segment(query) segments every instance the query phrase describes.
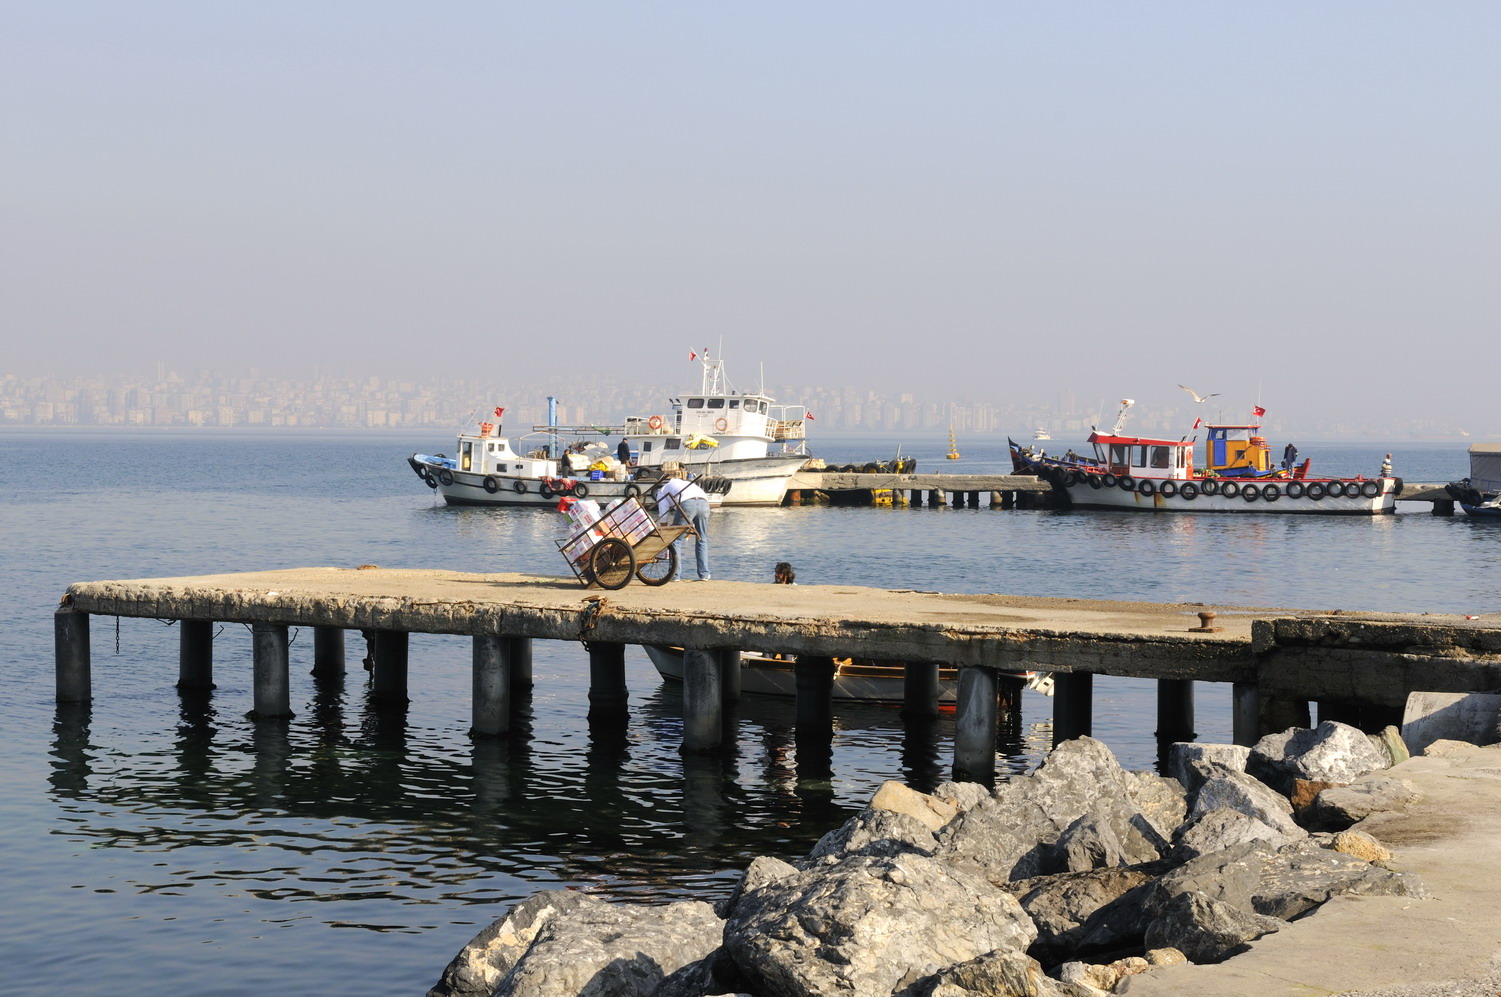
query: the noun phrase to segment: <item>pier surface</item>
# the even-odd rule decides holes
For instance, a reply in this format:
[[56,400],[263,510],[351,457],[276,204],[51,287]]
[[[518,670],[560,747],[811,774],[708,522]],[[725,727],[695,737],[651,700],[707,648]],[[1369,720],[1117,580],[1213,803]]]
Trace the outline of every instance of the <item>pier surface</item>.
[[[88,614],[390,631],[674,645],[941,663],[1012,670],[1030,668],[1139,678],[1258,683],[1280,694],[1308,698],[1358,698],[1400,708],[1410,690],[1463,691],[1501,687],[1501,613],[1473,619],[1439,614],[1379,614],[1180,603],[1176,604],[909,591],[833,585],[784,586],[734,581],[676,582],[655,589],[635,582],[610,593],[555,576],[377,568],[309,567],[218,575],[74,583],[63,600],[72,610]],[[1214,612],[1214,632],[1194,632],[1204,611]]]

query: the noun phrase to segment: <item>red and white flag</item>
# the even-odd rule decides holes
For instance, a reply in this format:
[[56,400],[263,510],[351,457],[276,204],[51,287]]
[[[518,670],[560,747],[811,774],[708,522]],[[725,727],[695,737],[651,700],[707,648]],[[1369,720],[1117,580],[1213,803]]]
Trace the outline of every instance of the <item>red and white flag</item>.
[[503,415],[504,409],[505,408],[497,406],[494,410],[495,417],[500,419]]
[[1253,407],[1253,414],[1257,417],[1263,417],[1266,413],[1266,409],[1258,405]]
[[1201,426],[1202,422],[1202,418],[1197,418],[1192,428],[1196,430]]
[[690,350],[690,361],[694,361],[697,357],[697,353]]
[[810,421],[814,421],[815,417],[811,411],[806,411],[805,414],[806,418]]

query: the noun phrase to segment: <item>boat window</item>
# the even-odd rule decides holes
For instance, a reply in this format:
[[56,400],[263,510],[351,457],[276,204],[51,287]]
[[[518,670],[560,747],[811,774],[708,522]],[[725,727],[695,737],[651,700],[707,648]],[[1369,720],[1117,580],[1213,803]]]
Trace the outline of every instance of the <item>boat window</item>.
[[651,453],[653,446],[652,441],[646,440],[648,441],[642,441],[641,446],[641,453]]
[[710,398],[708,401],[708,408],[713,409],[721,409],[725,407],[725,398]]
[[731,410],[739,408],[741,402],[737,399],[730,399],[728,406]]
[[1129,446],[1124,444],[1110,443],[1109,464],[1117,466],[1125,466],[1128,462]]
[[704,398],[689,398],[686,403],[687,408],[692,409],[704,408]]
[[472,469],[472,444],[466,441],[462,444],[461,455],[461,470],[468,471]]
[[1147,447],[1144,445],[1136,445],[1134,448],[1134,459],[1132,463],[1134,467],[1146,467],[1146,453]]
[[681,439],[677,438],[668,438],[664,444],[664,450],[673,450],[681,448]]
[[1151,467],[1165,469],[1171,467],[1169,456],[1169,447],[1163,446],[1155,446],[1151,448]]

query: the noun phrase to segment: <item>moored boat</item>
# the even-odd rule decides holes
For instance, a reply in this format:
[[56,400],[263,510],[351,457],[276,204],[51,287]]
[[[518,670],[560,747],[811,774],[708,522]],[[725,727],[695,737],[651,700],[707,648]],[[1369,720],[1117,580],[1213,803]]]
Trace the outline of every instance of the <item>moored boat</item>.
[[1478,517],[1501,517],[1501,443],[1476,443],[1469,446],[1470,472],[1468,477],[1446,484],[1445,490],[1461,507],[1467,515]]
[[[853,701],[899,706],[904,700],[905,688],[904,666],[900,663],[871,662],[836,657],[832,696],[837,701]],[[741,692],[786,697],[796,697],[795,657],[765,655],[753,652],[741,652]],[[666,680],[681,682],[684,674],[683,647],[643,645],[659,674]],[[952,709],[957,699],[958,669],[941,666],[939,670],[939,704]],[[1029,670],[1023,673],[1002,673],[1024,680],[1026,686],[1047,695],[1052,695],[1053,683],[1051,675]]]
[[[526,439],[538,440],[537,445],[517,454],[497,423],[481,422],[477,431],[458,434],[455,456],[414,454],[407,459],[416,473],[451,505],[546,506],[560,494],[604,500],[641,495],[660,478],[665,468],[684,466],[717,505],[780,505],[792,476],[808,462],[805,423],[811,417],[801,405],[779,405],[763,392],[735,393],[728,384],[721,361],[705,352],[691,354],[704,365],[701,391],[672,399],[665,414],[627,419],[623,425],[559,426],[551,411],[548,425],[536,425]],[[620,461],[613,440],[625,442],[629,459]],[[495,409],[497,421],[505,409]]]
[[[1120,415],[1111,431],[1090,434],[1093,457],[1074,459],[1027,455],[1013,445],[1013,460],[1020,459],[1070,505],[1078,508],[1165,511],[1371,515],[1392,513],[1402,488],[1402,480],[1385,473],[1374,477],[1328,478],[1310,476],[1311,461],[1297,462],[1297,448],[1286,447],[1280,466],[1274,466],[1259,423],[1206,426],[1205,461],[1202,469],[1194,466],[1195,439],[1160,439],[1122,435],[1122,425],[1133,400],[1123,399]],[[1258,407],[1255,411],[1258,418],[1265,412]]]

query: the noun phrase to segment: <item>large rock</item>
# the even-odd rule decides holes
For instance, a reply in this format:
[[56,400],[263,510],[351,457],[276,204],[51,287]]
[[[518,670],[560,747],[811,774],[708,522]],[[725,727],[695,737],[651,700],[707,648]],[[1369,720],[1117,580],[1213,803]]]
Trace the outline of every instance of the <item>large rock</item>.
[[829,856],[842,856],[859,854],[888,855],[911,853],[931,855],[938,842],[929,823],[910,815],[872,806],[850,818],[839,828],[824,835],[809,853],[808,859],[819,860]]
[[958,813],[957,806],[933,796],[920,793],[899,782],[888,780],[877,790],[870,803],[871,808],[902,814],[915,818],[927,826],[930,831],[936,832]]
[[1199,856],[1167,872],[1150,885],[1144,903],[1149,918],[1157,918],[1174,896],[1186,893],[1195,893],[1230,905],[1249,913],[1255,912],[1252,899],[1261,880],[1263,869],[1279,852],[1270,842],[1249,841]]
[[1257,913],[1290,920],[1338,895],[1394,896],[1427,897],[1429,892],[1415,874],[1393,872],[1373,865],[1361,858],[1324,848],[1309,840],[1280,848],[1262,870],[1251,899],[1252,908]]
[[1274,828],[1265,821],[1229,807],[1218,807],[1197,814],[1178,828],[1171,856],[1175,861],[1184,862],[1199,856],[1224,850],[1234,845],[1255,841],[1263,841],[1277,847],[1305,837],[1307,833],[1295,825],[1290,832],[1285,826]]
[[1290,795],[1294,778],[1346,785],[1367,774],[1390,766],[1390,755],[1376,748],[1362,731],[1349,725],[1333,721],[1326,721],[1311,729],[1299,728],[1265,736],[1252,748],[1247,765],[1248,772],[1286,796]]
[[1266,824],[1281,835],[1290,838],[1300,837],[1299,829],[1292,816],[1292,806],[1286,797],[1278,793],[1259,780],[1245,773],[1224,772],[1204,783],[1195,799],[1193,815],[1197,816],[1219,808],[1228,808],[1250,816]]
[[1036,927],[1038,935],[1030,950],[1043,963],[1050,966],[1092,951],[1104,951],[1119,947],[1124,940],[1140,934],[1139,928],[1129,928],[1122,923],[1122,933],[1108,933],[1097,921],[1090,930],[1096,932],[1095,947],[1089,950],[1082,944],[1087,933],[1083,926],[1099,911],[1134,889],[1150,882],[1154,872],[1140,867],[1098,869],[1089,872],[1056,874],[1012,884],[1010,888]]
[[981,878],[925,856],[910,854],[894,857],[860,856],[813,866],[741,895],[725,928],[725,948],[752,991],[763,997],[805,997],[809,994],[839,994],[854,997],[885,997],[943,969],[994,952],[1023,952],[1036,939],[1036,929],[1016,901]]
[[1168,775],[1181,784],[1190,796],[1196,793],[1208,773],[1214,773],[1214,769],[1205,766],[1217,766],[1233,771],[1245,771],[1251,748],[1242,745],[1188,742],[1175,742],[1169,746],[1167,765]]
[[1249,942],[1282,928],[1282,922],[1275,918],[1246,912],[1234,906],[1190,891],[1176,895],[1165,904],[1144,932],[1145,944],[1151,948],[1170,947],[1178,949],[1193,963],[1211,963],[1223,961]]
[[1052,847],[1062,830],[1035,804],[1026,803],[1007,805],[991,797],[961,814],[940,832],[934,856],[963,870],[983,877],[995,885],[1026,879],[1051,871]]
[[1175,830],[1186,818],[1188,807],[1187,792],[1178,780],[1149,772],[1128,772],[1124,773],[1127,784],[1127,797],[1150,824],[1163,841],[1170,840]]
[[1077,991],[1063,986],[1043,974],[1042,968],[1037,961],[1020,952],[998,952],[986,954],[975,959],[943,969],[905,990],[902,997],[1072,997]]
[[589,894],[560,890],[539,893],[511,907],[506,914],[481,931],[465,945],[444,970],[437,984],[428,991],[428,997],[490,997],[505,976],[530,947],[540,931],[554,918],[572,914],[581,910],[605,906],[605,902]]
[[711,956],[721,945],[723,924],[710,905],[696,900],[661,906],[604,904],[584,907],[550,919],[496,989],[494,997],[651,997],[669,976]]
[[1335,830],[1346,828],[1374,813],[1404,811],[1416,795],[1409,782],[1395,778],[1385,777],[1363,781],[1354,785],[1334,787],[1319,792],[1310,806],[1300,816],[1306,825],[1316,828]]

